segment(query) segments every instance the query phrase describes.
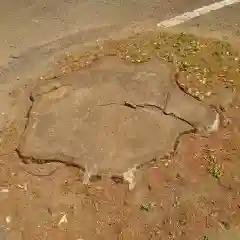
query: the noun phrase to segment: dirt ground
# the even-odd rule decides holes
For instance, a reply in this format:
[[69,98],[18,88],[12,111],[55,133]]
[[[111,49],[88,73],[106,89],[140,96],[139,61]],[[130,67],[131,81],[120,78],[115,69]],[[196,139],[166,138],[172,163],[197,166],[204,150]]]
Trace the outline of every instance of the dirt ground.
[[221,123],[218,130],[212,133],[193,131],[181,136],[177,145],[174,150],[160,158],[155,158],[139,166],[135,173],[135,180],[136,184],[133,189],[129,189],[129,184],[120,177],[105,175],[95,175],[88,184],[83,184],[83,172],[78,165],[60,163],[60,161],[31,161],[27,163],[19,158],[19,148],[14,149],[6,154],[1,154],[0,163],[0,239],[18,240],[43,239],[72,239],[76,240],[127,239],[171,239],[184,240],[191,239],[207,240],[224,239],[229,240],[240,239],[240,134],[240,103],[238,85],[240,80],[239,73],[240,63],[238,53],[230,44],[215,40],[205,39],[200,39],[191,35],[181,34],[174,35],[162,34],[156,36],[151,33],[120,41],[109,41],[85,55],[69,54],[56,64],[56,68],[37,80],[47,82],[72,73],[94,68],[94,63],[103,57],[116,56],[136,64],[147,62],[156,57],[163,61],[173,64],[179,69],[180,76],[177,83],[181,90],[205,106],[212,105],[219,113]]

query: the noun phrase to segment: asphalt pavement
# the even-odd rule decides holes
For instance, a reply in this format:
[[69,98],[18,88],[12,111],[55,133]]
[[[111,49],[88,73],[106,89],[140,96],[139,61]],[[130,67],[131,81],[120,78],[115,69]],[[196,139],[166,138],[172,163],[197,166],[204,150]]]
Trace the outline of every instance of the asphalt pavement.
[[79,31],[85,31],[102,28],[108,30],[110,26],[113,29],[119,27],[124,27],[135,23],[150,22],[155,25],[160,21],[170,18],[187,11],[191,11],[202,6],[211,4],[213,0],[201,0],[197,1],[189,0],[184,0],[180,1],[176,0],[123,0],[119,1],[107,0],[98,1],[94,0],[45,0],[41,1],[33,0],[20,0],[18,1],[2,1],[0,11],[0,27],[1,31],[0,46],[1,55],[0,64],[6,62],[10,55],[17,55],[29,48],[50,42],[55,40],[75,33]]
[[[107,0],[98,1],[94,0],[44,0],[40,1],[34,0],[21,0],[17,1],[5,1],[1,3],[0,14],[0,27],[1,31],[0,44],[0,50],[1,54],[0,61],[0,65],[4,65],[12,59],[31,48],[50,43],[59,39],[81,33],[86,34],[101,29],[101,33],[106,33],[126,27],[143,23],[148,23],[152,26],[157,26],[158,23],[184,13],[193,11],[202,7],[210,5],[219,1],[207,0],[184,0],[180,1],[176,0],[123,0],[119,1]],[[240,6],[239,2],[235,4],[217,11],[210,12],[196,19],[188,21],[185,25],[216,29],[221,31],[221,26],[231,32],[239,33],[239,29],[240,17],[239,19]],[[98,32],[93,38],[99,36]]]
[[180,26],[186,29],[190,29],[199,34],[205,34],[208,36],[219,37],[225,40],[236,43],[235,47],[240,47],[240,3],[238,3],[233,5],[224,7],[224,8],[217,10],[186,22]]

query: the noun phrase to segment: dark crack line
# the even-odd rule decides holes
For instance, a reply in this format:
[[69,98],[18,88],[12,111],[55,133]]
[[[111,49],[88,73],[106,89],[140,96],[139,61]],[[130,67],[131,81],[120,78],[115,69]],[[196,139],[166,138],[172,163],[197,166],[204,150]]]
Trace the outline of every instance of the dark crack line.
[[40,95],[40,97],[46,94],[48,94],[59,89],[63,87],[70,86],[72,85],[69,84],[64,84],[60,86],[54,86],[50,89],[47,91],[41,93],[37,93],[34,98],[37,97],[39,97]]
[[197,133],[197,129],[195,128],[193,129],[189,129],[191,130],[184,131],[180,133],[179,134],[175,140],[174,144],[173,145],[173,152],[175,153],[177,151],[181,138],[186,135]]
[[21,155],[20,150],[19,150],[22,139],[29,125],[31,114],[33,107],[35,99],[34,98],[31,93],[29,97],[28,98],[30,102],[30,106],[25,116],[26,121],[24,127],[23,132],[21,134],[18,146],[15,149],[15,151],[20,159],[21,159],[24,164],[29,163],[25,160],[27,159],[22,158]]
[[[73,159],[75,158],[71,157],[64,156],[61,158],[68,158],[66,162],[66,160],[62,160],[59,158],[51,158],[53,159],[47,158],[36,158],[32,156],[31,157],[27,156],[24,156],[18,148],[15,150],[18,156],[23,162],[23,163],[28,164],[30,162],[38,164],[56,163],[60,163],[65,165],[69,167],[72,167],[80,169],[83,173],[84,172],[87,170],[82,166],[73,162]],[[70,162],[69,159],[69,158],[71,158]]]
[[33,108],[34,103],[34,99],[32,95],[29,96],[30,106],[25,116],[26,121],[25,124],[24,129],[22,133],[22,137],[23,136],[29,124],[30,120],[31,112]]
[[187,124],[193,128],[196,129],[196,126],[187,120],[178,116],[175,114],[171,112],[172,113],[169,113],[165,111],[165,107],[163,108],[160,107],[160,106],[153,104],[146,103],[142,104],[137,104],[136,107],[146,108],[149,107],[156,108],[158,110],[162,111],[163,114],[167,116],[170,116],[183,122]]
[[179,82],[181,71],[179,70],[175,73],[174,77],[174,81],[179,89],[180,90],[186,94],[187,95],[196,100],[201,102],[200,99],[197,98],[193,96],[189,93],[188,93],[184,87],[182,86],[181,85]]
[[192,123],[185,119],[178,116],[173,113],[168,113],[164,111],[162,112],[167,116],[171,116],[187,124],[192,127],[192,128],[197,130],[197,126],[196,128],[195,124]]
[[128,101],[124,101],[124,103],[113,103],[115,102],[109,103],[98,105],[96,106],[108,106],[115,105],[128,107],[135,110],[138,108],[143,108],[141,109],[148,108],[155,108],[157,110],[161,111],[164,115],[169,116],[170,116],[183,122],[187,124],[193,128],[196,129],[196,126],[192,123],[185,119],[180,117],[173,113],[169,113],[165,111],[165,107],[163,108],[155,104],[146,103],[136,104]]

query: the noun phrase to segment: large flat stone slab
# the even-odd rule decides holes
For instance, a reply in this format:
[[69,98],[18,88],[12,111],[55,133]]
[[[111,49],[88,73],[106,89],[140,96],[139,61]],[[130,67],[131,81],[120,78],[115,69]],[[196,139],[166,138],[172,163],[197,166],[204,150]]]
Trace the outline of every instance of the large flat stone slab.
[[26,123],[26,117],[31,104],[26,90],[21,88],[11,89],[2,85],[0,93],[0,155],[7,154],[13,152],[18,146],[20,137],[24,131]]
[[[190,128],[184,123],[174,118],[165,115],[160,111],[155,111],[147,110],[142,108],[134,109],[121,105],[114,105],[100,106],[94,97],[94,93],[85,89],[79,89],[72,92],[66,92],[64,97],[62,93],[62,99],[53,99],[58,94],[55,92],[46,95],[37,102],[32,112],[30,124],[26,133],[25,141],[21,147],[21,152],[28,156],[32,156],[37,159],[58,159],[90,168],[95,165],[101,170],[108,170],[116,172],[121,171],[125,171],[136,164],[140,164],[151,159],[142,159],[140,163],[138,158],[153,152],[157,152],[164,154],[170,151],[176,138],[181,131],[185,131]],[[103,89],[94,89],[97,90],[103,91]]]
[[[181,93],[181,89],[173,90],[173,67],[157,61],[136,65],[127,65],[118,61],[114,64],[114,59],[109,62],[105,61],[85,71],[73,73],[38,87],[34,95],[34,101],[27,127],[18,150],[24,157],[41,161],[59,161],[89,169],[94,168],[101,172],[122,173],[135,166],[147,162],[156,156],[163,156],[173,150],[175,142],[179,135],[194,128],[195,121],[192,117],[199,106],[197,100],[188,101],[189,96],[182,95],[179,99],[179,105],[183,101],[187,111],[183,116],[186,120],[178,117],[178,113],[169,115],[164,112],[165,107],[171,106],[173,96]],[[193,125],[186,123],[193,121]]]

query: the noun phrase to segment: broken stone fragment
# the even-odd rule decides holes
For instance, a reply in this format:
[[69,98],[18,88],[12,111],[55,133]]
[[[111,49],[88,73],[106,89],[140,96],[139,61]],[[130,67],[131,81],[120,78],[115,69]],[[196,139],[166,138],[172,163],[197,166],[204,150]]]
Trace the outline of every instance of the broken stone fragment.
[[[18,149],[22,156],[36,161],[45,162],[55,161],[77,166],[82,169],[87,169],[87,174],[92,173],[110,172],[112,174],[124,174],[134,167],[148,162],[156,156],[164,156],[173,150],[180,135],[190,132],[196,127],[205,127],[211,125],[214,121],[216,114],[213,110],[201,104],[196,100],[185,94],[179,89],[174,89],[172,85],[174,69],[166,63],[155,61],[138,65],[117,65],[111,57],[109,61],[96,64],[93,68],[63,76],[52,82],[48,81],[46,86],[42,86],[36,92],[27,127]],[[164,105],[170,92],[170,97],[164,113]],[[131,105],[125,105],[126,101]]]

